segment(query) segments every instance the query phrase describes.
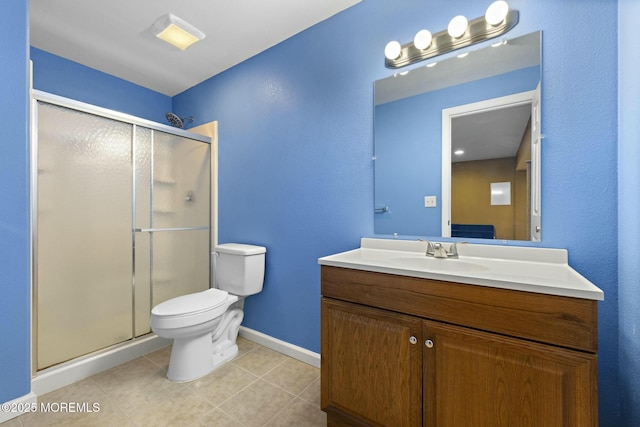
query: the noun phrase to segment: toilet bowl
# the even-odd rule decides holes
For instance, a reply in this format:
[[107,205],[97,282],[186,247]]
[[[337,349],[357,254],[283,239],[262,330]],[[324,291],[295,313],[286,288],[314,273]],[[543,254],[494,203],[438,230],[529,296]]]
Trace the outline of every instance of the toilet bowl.
[[200,378],[237,355],[238,349],[236,342],[238,331],[243,318],[243,297],[261,292],[264,279],[265,247],[230,243],[217,246],[212,254],[213,258],[212,265],[215,288],[170,299],[154,307],[151,312],[151,330],[160,337],[174,339],[167,376],[171,381],[182,382],[190,381]]

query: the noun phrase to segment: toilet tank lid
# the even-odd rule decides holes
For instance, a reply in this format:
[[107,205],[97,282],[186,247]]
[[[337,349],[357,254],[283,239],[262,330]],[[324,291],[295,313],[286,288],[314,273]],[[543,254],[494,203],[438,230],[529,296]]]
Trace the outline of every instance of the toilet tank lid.
[[232,243],[224,243],[226,244],[221,244],[215,247],[214,251],[219,253],[223,253],[237,255],[254,255],[263,254],[266,252],[266,248],[262,246],[258,246],[246,244]]

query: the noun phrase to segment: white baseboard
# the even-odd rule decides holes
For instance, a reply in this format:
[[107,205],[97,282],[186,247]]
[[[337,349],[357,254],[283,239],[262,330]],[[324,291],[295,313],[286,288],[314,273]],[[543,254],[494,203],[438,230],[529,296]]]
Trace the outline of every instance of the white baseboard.
[[[27,409],[33,407],[30,405],[37,405],[37,396],[33,391],[28,394],[15,399],[8,402],[2,403],[2,410],[0,410],[0,424],[28,412],[34,412],[32,411],[24,410],[23,408]],[[6,409],[10,409],[7,412]]]
[[320,368],[320,354],[308,350],[267,335],[257,331],[241,326],[239,331],[239,335],[249,340],[257,343],[308,364]]
[[158,337],[154,333],[96,353],[67,362],[38,372],[31,382],[32,391],[39,396],[63,387],[147,354],[170,344],[171,340]]

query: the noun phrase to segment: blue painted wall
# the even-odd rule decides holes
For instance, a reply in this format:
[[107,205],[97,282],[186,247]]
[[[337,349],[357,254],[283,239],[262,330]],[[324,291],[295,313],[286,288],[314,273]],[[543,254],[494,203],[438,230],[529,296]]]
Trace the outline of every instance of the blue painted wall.
[[[460,12],[472,18],[483,14],[489,2],[468,1],[368,0],[173,98],[176,113],[196,116],[198,123],[220,120],[220,242],[238,241],[267,245],[267,276],[263,293],[246,299],[246,326],[317,352],[319,348],[319,272],[316,257],[359,246],[359,237],[373,234],[373,88],[372,81],[392,74],[384,66],[382,50],[388,40],[408,41],[423,26],[438,31]],[[508,36],[513,37],[541,29],[543,33],[542,117],[543,121],[542,220],[543,246],[568,248],[571,265],[604,290],[607,300],[599,305],[600,347],[599,377],[601,426],[618,425],[618,335],[616,234],[617,56],[617,3],[613,1],[588,1],[516,0],[509,3],[520,12],[520,22]],[[608,250],[603,251],[600,242],[612,242]]]
[[389,212],[374,214],[374,231],[378,234],[419,235],[424,234],[434,236],[441,235],[442,225],[442,208],[426,209],[423,202],[423,196],[434,195],[441,201],[442,175],[442,110],[448,108],[528,91],[535,90],[540,80],[540,68],[536,66],[410,97],[376,106],[374,111],[375,155],[375,207],[389,206]]
[[33,85],[35,89],[105,108],[121,112],[157,122],[166,124],[165,112],[171,111],[172,101],[170,97],[91,68],[32,47],[30,53],[33,64]]
[[640,69],[640,39],[637,35],[637,20],[640,15],[640,2],[633,0],[619,0],[618,47],[619,51],[618,94],[618,128],[619,132],[618,155],[618,263],[619,267],[618,288],[620,302],[619,307],[619,357],[621,412],[625,425],[640,425],[640,228],[637,221],[640,216],[640,129],[640,80],[637,74]]
[[[197,123],[220,120],[220,240],[267,245],[267,274],[264,292],[246,299],[246,326],[317,352],[319,348],[319,278],[318,257],[358,246],[361,235],[373,235],[373,81],[392,74],[384,66],[382,51],[388,40],[410,41],[418,28],[444,29],[451,17],[462,12],[471,18],[482,15],[488,3],[468,0],[368,0],[173,98],[175,113],[196,116]],[[637,58],[637,42],[621,43],[618,62],[618,3],[614,0],[555,1],[551,0],[511,0],[510,5],[521,12],[519,23],[509,34],[510,38],[538,30],[543,30],[543,169],[542,173],[543,247],[567,247],[571,265],[605,291],[606,301],[599,304],[599,394],[601,426],[631,425],[637,420],[640,366],[631,358],[637,354],[638,302],[637,271],[632,268],[640,250],[624,240],[637,232],[638,192],[637,152],[626,163],[622,149],[636,150],[638,131],[629,117],[638,115]],[[8,0],[0,19],[7,27],[0,39],[2,112],[15,123],[4,128],[0,150],[0,258],[2,263],[0,313],[0,402],[20,396],[29,391],[28,156],[26,82],[27,38],[26,6],[22,0]],[[97,80],[78,93],[73,92],[77,79],[56,77],[52,67],[53,81],[36,75],[41,89],[159,121],[167,105],[150,114],[126,110],[136,97],[121,98],[125,108],[104,104]],[[620,0],[621,33],[631,33],[638,11],[632,0]],[[618,219],[621,225],[620,237],[621,323],[618,330]],[[630,114],[618,116],[618,64],[621,78],[620,107]],[[74,66],[58,71],[83,75],[86,70]],[[621,164],[618,172],[618,132],[620,132]],[[14,34],[25,43],[7,42]],[[636,59],[623,59],[626,52],[636,53]],[[625,421],[619,418],[620,395]],[[621,198],[618,218],[617,190]]]
[[0,115],[5,121],[0,134],[0,289],[2,293],[0,300],[0,403],[15,399],[30,392],[30,301],[29,228],[29,131],[28,22],[28,3],[22,0],[8,0],[3,2],[0,23],[2,30],[0,37]]

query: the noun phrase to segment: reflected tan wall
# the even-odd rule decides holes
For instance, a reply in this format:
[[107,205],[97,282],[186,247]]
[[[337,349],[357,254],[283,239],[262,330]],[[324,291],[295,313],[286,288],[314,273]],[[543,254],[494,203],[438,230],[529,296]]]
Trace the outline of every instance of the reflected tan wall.
[[[495,238],[500,239],[514,240],[515,236],[514,218],[515,212],[516,166],[516,157],[508,158],[452,163],[452,193],[451,197],[452,223],[457,224],[492,224],[495,228]],[[512,205],[491,206],[490,183],[494,182],[511,182],[511,195]]]

